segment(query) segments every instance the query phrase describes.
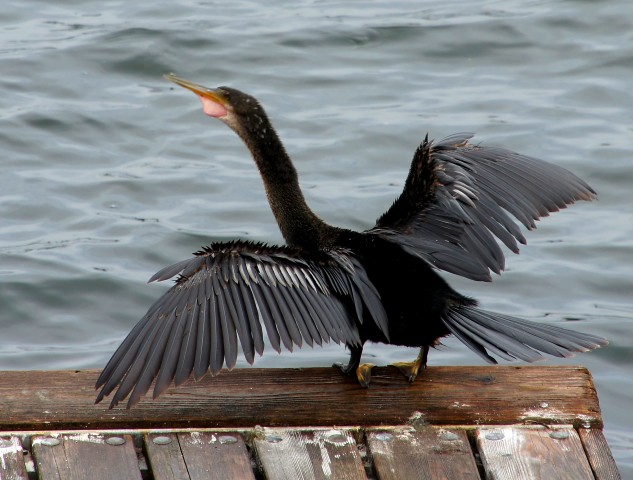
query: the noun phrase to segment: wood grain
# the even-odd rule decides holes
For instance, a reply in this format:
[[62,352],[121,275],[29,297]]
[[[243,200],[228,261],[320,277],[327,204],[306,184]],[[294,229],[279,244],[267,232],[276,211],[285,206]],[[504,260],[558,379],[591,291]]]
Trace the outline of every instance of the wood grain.
[[572,427],[563,427],[554,429],[542,428],[528,428],[502,427],[477,429],[475,434],[478,448],[486,474],[486,478],[522,480],[545,479],[570,480],[595,480],[578,435]]
[[239,433],[227,432],[218,433],[208,432],[193,432],[191,433],[182,433],[178,435],[180,446],[191,480],[223,480],[234,479],[245,480],[254,479],[251,462],[244,441]]
[[148,458],[154,480],[225,480],[234,479],[245,480],[254,479],[252,464],[244,441],[240,433],[234,432],[215,432],[206,431],[200,432],[166,433],[151,433],[144,436],[146,453]]
[[0,438],[0,479],[23,480],[28,480],[28,474],[25,467],[24,456],[22,445],[20,439],[15,436],[5,437]]
[[94,405],[95,392],[93,386],[99,371],[0,371],[0,431],[36,430],[183,428],[248,428],[256,425],[277,426],[327,426],[331,425],[366,426],[405,424],[418,411],[428,423],[439,425],[510,424],[522,423],[571,424],[602,428],[602,421],[597,394],[590,374],[584,367],[566,366],[484,366],[480,367],[430,367],[413,383],[408,383],[394,367],[379,367],[374,370],[370,387],[365,389],[333,368],[287,369],[239,369],[172,388],[156,400],[146,397],[133,409],[118,408],[110,410],[104,404]]
[[366,480],[365,470],[355,441],[350,431],[337,429],[308,431],[277,429],[264,429],[261,438],[255,438],[255,447],[265,475],[266,480],[304,479],[327,480],[335,479],[340,480]]
[[376,471],[380,480],[399,480],[403,479],[420,480],[449,480],[453,479],[468,480],[480,480],[479,474],[466,432],[462,430],[455,430],[440,428],[429,427],[420,429],[409,428],[371,429],[367,431],[367,442],[373,458]]
[[594,429],[590,429],[580,428],[579,434],[586,452],[587,456],[595,476],[596,480],[622,480],[618,468],[602,431]]
[[153,480],[190,480],[190,478],[184,458],[183,458],[177,433],[149,433],[144,435],[144,441],[145,451],[149,467],[151,471]]
[[[111,445],[105,442],[111,435],[87,434],[45,436],[35,436],[32,440],[33,455],[36,460],[39,478],[49,480],[90,480],[105,479],[130,480],[141,480],[141,474],[131,435],[118,436],[126,442],[120,445]],[[55,439],[60,443],[50,443]]]

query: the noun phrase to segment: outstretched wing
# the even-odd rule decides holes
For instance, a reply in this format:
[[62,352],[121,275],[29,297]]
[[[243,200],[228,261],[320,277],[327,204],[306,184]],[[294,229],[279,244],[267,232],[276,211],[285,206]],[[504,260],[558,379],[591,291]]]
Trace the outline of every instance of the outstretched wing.
[[578,200],[591,200],[597,198],[594,190],[577,176],[558,166],[497,147],[484,147],[468,143],[473,134],[457,134],[446,138],[436,144],[426,138],[417,150],[402,194],[369,232],[380,235],[399,244],[408,251],[425,259],[437,268],[472,279],[491,281],[490,270],[498,274],[504,269],[505,257],[496,239],[518,254],[517,241],[525,244],[525,238],[513,217],[530,230],[536,227],[535,221]]
[[245,242],[211,245],[191,258],[163,269],[153,276],[150,281],[166,280],[180,273],[177,283],[150,308],[119,347],[99,377],[95,388],[103,387],[97,398],[97,403],[119,387],[111,402],[111,408],[130,394],[128,407],[135,404],[155,380],[154,398],[161,394],[174,379],[177,386],[192,375],[199,379],[209,370],[216,375],[224,365],[229,369],[235,367],[238,351],[238,340],[246,360],[253,364],[255,353],[262,354],[264,349],[264,329],[274,350],[280,351],[282,345],[289,350],[306,343],[311,346],[332,340],[350,345],[362,345],[357,324],[368,318],[376,322],[387,338],[387,318],[378,294],[359,262],[345,250],[333,250],[325,254],[299,256],[301,251],[285,247],[273,247]]

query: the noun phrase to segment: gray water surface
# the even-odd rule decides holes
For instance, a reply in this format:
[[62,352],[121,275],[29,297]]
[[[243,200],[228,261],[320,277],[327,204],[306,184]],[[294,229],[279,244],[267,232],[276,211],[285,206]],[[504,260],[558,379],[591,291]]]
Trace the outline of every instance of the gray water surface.
[[[633,148],[633,2],[550,1],[392,1],[388,2],[288,1],[265,6],[255,2],[156,1],[150,2],[8,2],[0,19],[1,98],[0,103],[1,186],[0,262],[0,369],[94,368],[103,366],[127,332],[168,285],[144,284],[157,269],[185,258],[208,242],[240,238],[278,243],[282,240],[266,201],[260,178],[243,144],[225,126],[204,116],[195,97],[161,78],[168,71],[210,86],[231,85],[256,95],[266,107],[297,166],[309,205],[330,223],[357,229],[369,228],[400,191],[414,150],[427,131],[435,139],[460,131],[477,131],[476,140],[550,160],[576,172],[600,193],[600,202],[582,203],[542,221],[518,256],[508,256],[506,272],[489,285],[445,275],[460,292],[478,298],[484,307],[607,337],[612,343],[606,348],[565,360],[549,360],[547,364],[584,364],[592,371],[598,388],[609,442],[625,478],[633,478],[633,303]],[[255,365],[275,367],[331,364],[348,358],[343,347],[335,346],[280,355],[268,351]],[[430,365],[480,364],[480,360],[456,340],[430,355]],[[365,352],[377,364],[414,358],[416,351],[370,344]]]

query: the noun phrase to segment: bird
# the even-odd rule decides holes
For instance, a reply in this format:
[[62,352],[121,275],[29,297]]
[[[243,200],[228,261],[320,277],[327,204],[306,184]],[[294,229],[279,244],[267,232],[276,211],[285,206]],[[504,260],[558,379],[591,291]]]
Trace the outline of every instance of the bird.
[[586,182],[562,167],[505,149],[472,142],[473,133],[456,133],[439,141],[429,140],[428,133],[416,150],[401,194],[371,228],[361,232],[329,225],[310,209],[300,188],[297,171],[262,105],[255,97],[230,87],[208,88],[168,73],[164,78],[198,95],[205,115],[221,120],[244,141],[261,175],[266,196],[286,244],[277,246],[243,240],[211,243],[189,258],[157,271],[148,282],[162,281],[176,277],[175,284],[155,302],[118,347],[96,381],[97,404],[113,392],[110,409],[127,398],[127,409],[138,403],[154,383],[153,399],[163,393],[173,382],[177,386],[189,379],[218,374],[224,367],[230,370],[236,365],[239,349],[249,364],[264,353],[266,335],[273,350],[320,346],[331,341],[344,345],[351,351],[348,364],[334,364],[365,387],[370,384],[373,364],[360,362],[364,345],[369,342],[420,348],[416,360],[394,364],[410,382],[426,367],[429,350],[451,333],[488,363],[498,363],[496,358],[532,362],[543,358],[543,354],[564,357],[608,344],[602,337],[480,309],[476,300],[456,292],[437,271],[441,270],[477,281],[490,281],[505,268],[505,255],[499,243],[518,254],[518,244],[526,243],[520,224],[529,230],[536,228],[535,221],[580,200],[593,201],[598,195]]

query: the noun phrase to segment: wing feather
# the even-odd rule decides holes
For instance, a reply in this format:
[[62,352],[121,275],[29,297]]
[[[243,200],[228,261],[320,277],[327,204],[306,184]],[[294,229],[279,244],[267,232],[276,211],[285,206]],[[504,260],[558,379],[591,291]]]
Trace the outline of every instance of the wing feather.
[[268,304],[262,292],[262,288],[259,282],[253,282],[251,285],[251,291],[267,333],[271,345],[276,352],[281,352],[281,337],[275,323],[274,319],[268,306]]
[[[197,380],[206,374],[210,367],[210,355],[211,343],[210,338],[212,338],[210,316],[211,300],[208,296],[199,307],[198,318],[197,317],[198,327],[196,342],[196,355],[194,365],[194,378]],[[196,320],[192,315],[192,321]]]
[[521,155],[498,147],[485,147],[468,143],[473,134],[455,134],[435,144],[426,138],[416,151],[402,194],[369,232],[399,244],[407,251],[424,259],[437,268],[477,280],[491,280],[490,272],[500,273],[505,268],[505,258],[497,240],[518,254],[518,243],[525,243],[525,239],[515,220],[529,229],[536,228],[536,221],[579,200],[592,200],[596,198],[595,191],[581,179],[565,169],[532,157]]
[[159,365],[157,356],[152,356],[152,352],[157,347],[164,347],[167,340],[167,336],[164,331],[169,331],[173,323],[171,322],[173,309],[171,313],[165,314],[152,327],[148,336],[149,341],[142,343],[134,360],[125,375],[118,390],[114,396],[113,401],[118,401],[132,392],[129,399],[140,397],[139,391],[143,389],[145,394],[152,380],[147,381],[148,377],[154,377],[158,369]]
[[235,367],[238,355],[237,340],[237,325],[234,323],[230,313],[224,289],[220,284],[219,275],[212,276],[214,287],[214,291],[216,295],[216,302],[219,320],[219,324],[222,334],[224,353],[224,359],[226,366],[229,370]]
[[219,303],[216,295],[212,294],[209,300],[208,306],[209,324],[210,322],[209,338],[205,339],[209,346],[209,369],[212,375],[216,375],[222,368],[225,357],[225,338],[222,326],[222,320],[220,313]]
[[[190,328],[192,322],[188,322],[189,311],[186,309],[177,316],[173,323],[172,328],[168,335],[162,358],[160,360],[160,355],[156,355],[159,359],[159,369],[153,392],[153,397],[156,398],[168,387],[175,375],[176,370],[181,357],[180,356],[181,349],[183,342],[185,328]],[[149,388],[149,383],[146,388]]]
[[174,375],[174,381],[175,385],[180,385],[190,376],[194,368],[195,361],[197,332],[199,323],[195,318],[198,314],[199,306],[197,302],[191,307],[191,311],[187,313],[191,318],[187,320],[181,348],[181,354]]
[[249,279],[245,276],[245,271],[242,267],[243,263],[243,258],[238,260],[240,266],[239,270],[242,281],[238,280],[237,285],[240,290],[240,296],[247,316],[255,351],[261,356],[263,354],[264,348],[263,333],[257,308],[252,295],[249,289]]
[[96,388],[101,388],[97,402],[116,390],[111,402],[111,408],[129,396],[128,407],[138,402],[154,383],[153,396],[157,397],[173,382],[180,384],[191,376],[198,379],[210,371],[213,376],[224,367],[230,369],[235,366],[240,348],[247,363],[253,363],[255,355],[264,352],[264,330],[273,348],[279,352],[282,345],[290,351],[295,346],[320,344],[331,341],[353,345],[362,345],[358,326],[364,321],[375,321],[387,337],[386,315],[378,294],[360,263],[347,250],[339,249],[328,252],[308,253],[289,247],[273,247],[247,242],[233,242],[212,245],[197,253],[193,258],[162,269],[150,281],[163,280],[179,274],[175,285],[154,304],[119,347],[99,378]]

